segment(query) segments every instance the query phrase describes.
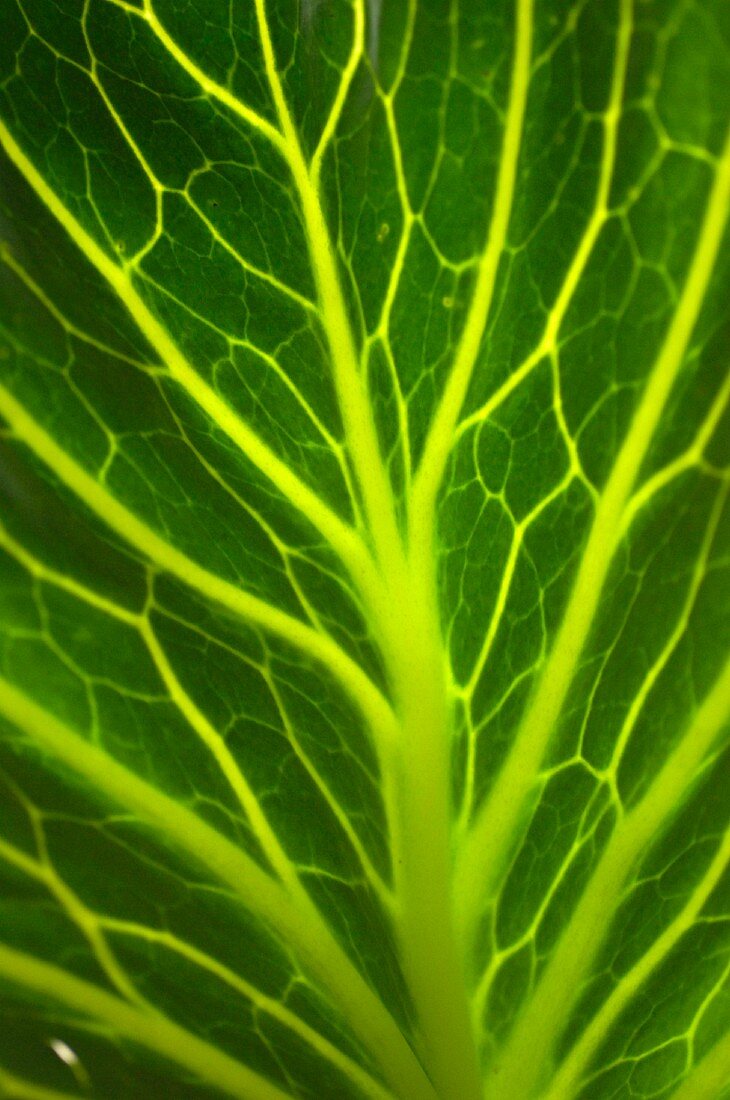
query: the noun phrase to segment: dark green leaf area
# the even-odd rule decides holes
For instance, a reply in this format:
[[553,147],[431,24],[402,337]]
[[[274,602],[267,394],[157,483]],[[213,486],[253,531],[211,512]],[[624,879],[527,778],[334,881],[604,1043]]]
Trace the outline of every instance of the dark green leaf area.
[[722,880],[713,866],[730,816],[724,787],[729,760],[726,753],[721,755],[666,833],[651,850],[638,869],[636,886],[618,911],[605,954],[610,961],[614,977],[620,977],[636,964],[662,931],[678,917],[687,903],[696,904],[700,912],[705,913],[702,898],[713,882]]
[[[35,886],[29,876],[16,872],[7,892],[11,901],[2,924],[13,943],[22,939],[28,950],[52,961],[60,959],[76,973],[113,987],[121,974],[134,985],[138,979],[148,979],[150,953],[157,950],[196,957],[201,968],[214,969],[211,959],[275,1000],[283,999],[293,975],[288,957],[239,902],[214,883],[201,878],[198,866],[161,845],[159,837],[113,813],[104,821],[77,793],[77,813],[62,813],[44,804],[55,795],[50,782],[48,792],[34,790],[32,806],[43,854],[53,874],[52,882],[60,882],[58,897]],[[98,935],[131,937],[140,945],[135,964],[112,970],[92,938]],[[85,929],[74,923],[83,916]],[[174,969],[170,953],[166,966]]]
[[[523,247],[531,284],[524,288],[526,305],[537,306],[544,311],[554,305],[594,209],[602,149],[601,127],[596,123],[575,121],[569,117],[562,128],[558,128],[551,134],[537,133],[534,139],[536,147],[525,170],[524,188],[516,216],[515,244]],[[549,110],[545,117],[553,119]],[[559,195],[559,203],[553,196]]]
[[[318,674],[300,657],[279,646],[272,648],[272,673],[276,683],[276,695],[281,733],[286,735],[285,759],[300,762],[296,770],[304,769],[311,776],[308,784],[299,776],[300,793],[310,790],[320,808],[311,807],[307,821],[304,816],[297,826],[299,842],[317,844],[315,864],[325,866],[336,856],[345,877],[360,881],[362,870],[345,838],[348,834],[360,839],[378,875],[389,881],[391,872],[379,766],[362,719],[330,678]],[[339,835],[339,840],[317,840],[314,835],[329,819]],[[281,803],[286,814],[299,801],[293,786]],[[313,852],[304,851],[300,857],[305,864],[312,858]]]
[[[547,504],[567,473],[570,465],[566,443],[554,406],[554,380],[548,365],[544,364],[536,372],[528,385],[507,400],[494,416],[492,424],[510,440],[510,454],[505,466],[504,499],[511,515],[518,522]],[[488,438],[485,449],[480,444],[477,453],[479,472],[499,462],[499,457],[492,454]],[[488,473],[484,480],[489,481]]]
[[275,281],[268,280],[224,245],[184,196],[174,192],[166,194],[163,205],[164,234],[157,238],[141,262],[140,273],[148,295],[155,304],[161,295],[191,315],[187,326],[172,325],[174,332],[180,327],[194,329],[196,320],[206,325],[229,342],[253,342],[265,352],[273,352],[278,344],[308,322],[302,304],[280,292]]
[[[494,499],[484,501],[483,489],[472,481],[453,494],[445,506],[444,526],[448,526],[448,542],[442,549],[444,608],[450,611],[449,637],[452,668],[458,682],[465,683],[474,669],[484,642],[484,626],[493,612],[500,591],[502,574],[501,567],[509,554],[514,528],[502,505]],[[448,509],[463,522],[449,524]],[[459,527],[468,517],[468,530],[461,532]],[[477,509],[461,509],[473,502],[477,504]]]
[[[163,389],[176,419],[178,430],[207,472],[216,479],[232,501],[260,518],[260,522],[272,530],[286,547],[316,557],[333,574],[342,573],[342,566],[313,525],[301,512],[295,511],[262,470],[236,446],[220,427],[212,424],[179,385],[167,380]],[[311,423],[306,425],[299,439],[281,416],[282,409],[291,411],[291,396],[288,392],[280,403],[281,387],[267,375],[264,382],[265,370],[249,351],[237,351],[233,358],[234,370],[226,354],[216,359],[222,348],[217,343],[211,348],[203,345],[203,351],[213,350],[212,364],[219,363],[215,375],[223,395],[232,408],[248,405],[256,414],[255,420],[261,436],[269,429],[278,446],[290,450],[291,462],[301,464],[297,471],[303,482],[312,486],[341,518],[351,519],[353,505],[345,479],[342,460],[311,433]],[[269,409],[264,413],[255,392],[249,388],[257,379],[268,397],[275,394],[277,401],[274,412]],[[301,406],[294,411],[293,420],[298,429],[302,423]],[[300,351],[303,358],[310,349],[308,342],[304,340]]]
[[224,262],[223,252],[228,252],[234,260],[252,265],[311,299],[315,296],[312,272],[308,262],[308,253],[296,202],[279,160],[262,141],[250,148],[243,146],[234,163],[221,163],[191,176],[185,197],[202,222],[208,226],[212,238],[219,247],[213,252],[214,268]]
[[390,924],[368,890],[363,887],[353,889],[336,878],[319,874],[315,867],[311,873],[303,876],[307,888],[322,911],[328,913],[328,921],[341,944],[368,980],[406,1035],[413,1036],[416,1026],[413,1004],[402,971],[397,941]]
[[[260,847],[228,782],[218,767],[211,750],[198,738],[176,706],[168,698],[168,687],[161,676],[169,667],[165,648],[159,653],[154,631],[148,643],[138,630],[53,585],[37,585],[34,590],[25,578],[9,570],[5,575],[7,590],[8,623],[2,662],[3,675],[29,695],[43,691],[48,711],[58,716],[74,732],[105,748],[112,757],[163,791],[198,810],[200,815],[260,859]],[[152,720],[153,737],[146,721]]]
[[[231,11],[224,9],[214,0],[205,0],[192,8],[176,3],[172,0],[163,0],[155,5],[159,20],[178,45],[199,67],[204,73],[272,121],[276,115],[262,72],[262,59],[254,4],[242,5]],[[103,0],[96,0],[98,6],[103,12]]]
[[33,593],[33,575],[49,585],[78,584],[127,612],[141,612],[147,597],[148,581],[146,568],[110,539],[108,530],[59,487],[43,468],[34,469],[35,464],[22,451],[0,441],[0,464],[3,474],[0,484],[0,553],[5,567],[0,582],[1,597],[8,616],[6,623],[11,632],[16,614],[20,616],[18,625],[38,626],[40,612]]
[[443,0],[427,5],[419,5],[415,10],[410,45],[404,70],[402,63],[397,72],[399,82],[395,102],[395,117],[397,124],[410,206],[419,212],[427,202],[429,187],[437,171],[442,131],[441,118],[448,83],[450,44],[452,40],[448,20],[448,6]]
[[[94,0],[89,6],[87,21],[89,41],[97,61],[96,78],[99,93],[110,103],[110,109],[125,128],[152,175],[166,188],[184,188],[193,173],[219,161],[236,160],[243,165],[251,164],[256,143],[247,127],[227,108],[210,102],[202,95],[196,81],[181,66],[171,63],[166,48],[145,20],[120,7],[111,6],[103,0]],[[161,22],[165,27],[165,16],[156,6]],[[268,150],[263,154],[268,164],[272,154]]]
[[[117,357],[129,359],[139,364],[155,364],[156,358],[121,303],[108,286],[97,269],[75,248],[69,248],[68,237],[30,188],[27,182],[4,157],[0,165],[0,209],[3,219],[4,252],[0,278],[1,327],[3,347],[12,336],[20,347],[28,339],[35,341],[37,331],[49,333],[49,342],[42,359],[60,369],[68,358],[69,346],[63,346],[62,357],[58,357],[58,324],[69,334],[69,345],[74,348],[91,343]],[[15,333],[16,310],[20,330]],[[30,324],[34,312],[36,324]]]
[[276,4],[270,12],[270,32],[290,112],[296,124],[306,154],[313,154],[318,145],[341,84],[351,51],[355,21],[354,5],[346,1],[339,3],[320,3],[305,0],[300,4]]
[[496,967],[482,1021],[484,1029],[497,1042],[508,1034],[518,1012],[520,1004],[530,989],[534,976],[534,955],[530,945],[523,945],[512,952]]
[[[562,730],[566,742],[595,768],[616,768],[635,731],[635,716],[630,712],[635,699],[660,676],[663,688],[656,687],[653,736],[657,738],[659,726],[666,722],[667,736],[676,728],[676,706],[680,695],[665,695],[669,679],[681,684],[690,672],[687,631],[695,633],[695,644],[702,644],[706,629],[717,631],[717,615],[704,625],[696,607],[706,583],[713,587],[710,576],[700,585],[702,571],[722,554],[723,539],[718,528],[724,511],[724,491],[714,479],[688,474],[684,485],[672,484],[643,511],[631,532],[608,585],[580,679],[573,685],[573,702]],[[654,758],[659,746],[642,745]],[[652,773],[641,764],[641,775],[647,780]]]
[[471,692],[471,719],[479,734],[477,745],[477,786],[480,796],[490,785],[503,753],[499,746],[513,737],[532,674],[555,633],[573,580],[575,566],[591,515],[591,504],[583,485],[574,480],[544,508],[527,528],[519,551],[504,607],[489,653],[489,659],[480,670]]
[[554,775],[545,786],[525,839],[512,865],[501,892],[496,913],[496,941],[499,948],[504,949],[537,928],[546,902],[556,884],[580,849],[582,843],[596,825],[595,805],[598,793],[598,782],[584,766],[572,765]]
[[370,389],[374,423],[389,475],[398,512],[402,515],[406,485],[407,464],[409,459],[407,441],[403,439],[401,428],[402,421],[397,380],[387,350],[379,339],[371,344],[367,358],[368,384]]
[[389,328],[391,349],[401,391],[408,408],[408,433],[412,462],[416,462],[420,456],[424,441],[463,323],[473,279],[470,271],[463,273],[452,271],[442,265],[433,245],[417,223],[408,241],[403,271],[393,303]]
[[[697,221],[704,206],[711,177],[708,167],[702,160],[683,151],[669,150],[663,157],[653,171],[640,180],[627,197],[623,211],[638,259],[646,269],[655,271],[663,279],[669,299],[683,285],[687,265],[696,237]],[[625,350],[626,358],[630,358],[630,344]],[[652,217],[648,218],[648,210],[652,209]]]
[[20,54],[20,73],[5,72],[0,97],[6,117],[14,118],[18,137],[43,167],[51,186],[58,191],[80,224],[105,251],[132,255],[145,244],[154,226],[154,198],[145,173],[114,122],[89,73],[60,57],[36,37],[28,37]]
[[[652,711],[644,709],[639,716],[618,773],[619,792],[628,805],[633,804],[646,787],[653,770],[675,741],[679,714],[691,715],[721,667],[717,644],[728,644],[728,581],[725,548],[727,544],[724,538],[709,548],[708,555],[710,566],[704,578],[696,587],[696,598],[682,625],[682,633],[671,656],[666,662],[651,689]],[[643,766],[639,765],[639,756],[643,758]],[[652,767],[647,772],[647,760]]]
[[493,104],[476,95],[471,88],[459,81],[450,84],[447,100],[443,108],[444,143],[439,152],[434,178],[430,185],[423,212],[424,224],[446,266],[451,267],[472,261],[483,246],[490,212],[490,198],[497,165],[493,150],[498,147],[499,126]]
[[5,844],[0,855],[0,940],[4,943],[11,943],[14,948],[51,963],[61,960],[79,976],[110,989],[109,979],[89,948],[83,932],[58,903],[52,892],[44,884],[17,867],[9,856],[15,853],[14,845]]
[[670,1100],[686,1071],[687,1059],[687,1049],[685,1044],[679,1041],[672,1041],[630,1060],[623,1060],[607,1069],[594,1075],[589,1084],[577,1094],[577,1100],[613,1100],[617,1097],[646,1098],[653,1100]]
[[377,328],[381,319],[404,226],[403,197],[400,192],[387,118],[381,100],[367,96],[367,106],[363,106],[361,89],[355,86],[348,102],[348,110],[338,132],[333,165],[328,159],[325,181],[327,185],[331,221],[338,213],[341,226],[340,256],[351,272],[365,329],[370,334]]
[[[498,304],[483,335],[478,357],[479,369],[474,371],[462,414],[476,417],[482,406],[493,398],[499,405],[498,395],[503,385],[513,383],[515,374],[533,354],[541,339],[545,325],[545,308],[536,289],[527,249],[520,248],[501,260],[498,279]],[[468,294],[467,284],[464,291]]]
[[656,111],[669,140],[719,155],[725,138],[730,98],[730,92],[727,81],[729,68],[728,44],[730,33],[727,10],[723,4],[704,4],[686,8],[678,4],[664,39],[665,47],[660,56],[660,85],[657,92]]
[[535,937],[535,951],[537,958],[536,972],[538,977],[549,961],[552,948],[559,943],[580,898],[590,882],[604,848],[616,824],[617,816],[611,804],[610,794],[605,783],[598,790],[586,807],[580,821],[575,843],[549,890],[540,918]]
[[[670,1095],[671,1087],[684,1072],[695,1028],[705,1024],[719,1011],[728,1025],[727,1006],[716,994],[730,963],[730,938],[723,924],[698,924],[688,931],[649,980],[609,1034],[600,1056],[600,1063],[609,1065],[616,1060],[625,1060],[624,1065],[633,1066],[637,1081],[643,1079],[649,1095],[663,1097]],[[597,1097],[614,1095],[605,1089],[611,1080],[611,1070],[595,1078],[592,1084]],[[584,1090],[580,1095],[583,1100],[588,1100]]]
[[[296,1079],[298,1095],[315,1098],[322,1096],[357,1098],[357,1094],[327,1058],[318,1057],[310,1045],[274,1016],[281,1005],[288,1009],[288,996],[285,990],[281,1002],[263,997],[254,986],[245,987],[238,974],[232,971],[211,972],[217,961],[203,954],[202,959],[193,961],[181,953],[188,945],[183,941],[174,941],[178,949],[147,938],[143,928],[136,934],[121,932],[110,937],[110,943],[126,972],[139,974],[138,991],[167,1016],[191,1032],[208,1040],[213,1048],[223,1050],[278,1084],[284,1089]],[[291,982],[296,989],[297,977],[294,972]],[[295,1025],[304,1023],[294,1016]]]
[[278,604],[294,615],[299,615],[299,601],[289,582],[280,556],[268,533],[239,501],[234,500],[181,440],[161,434],[153,442],[145,436],[129,437],[116,451],[106,477],[107,484],[113,496],[125,503],[148,525],[194,562],[199,559],[201,540],[205,532],[212,548],[204,563],[209,571],[233,583],[251,577],[250,591]]
[[[19,993],[3,1012],[3,1028],[8,1043],[3,1052],[3,1066],[27,1081],[36,1082],[42,1087],[60,1090],[63,1095],[86,1099],[89,1095],[109,1097],[115,1100],[137,1100],[141,1096],[163,1096],[172,1100],[220,1100],[222,1093],[184,1078],[179,1067],[116,1037],[97,1032],[93,1022],[88,1025],[76,1015],[67,1015],[44,995],[35,1002],[29,1000],[27,992]],[[51,1047],[53,1041],[64,1043],[77,1056],[78,1062],[71,1069]]]

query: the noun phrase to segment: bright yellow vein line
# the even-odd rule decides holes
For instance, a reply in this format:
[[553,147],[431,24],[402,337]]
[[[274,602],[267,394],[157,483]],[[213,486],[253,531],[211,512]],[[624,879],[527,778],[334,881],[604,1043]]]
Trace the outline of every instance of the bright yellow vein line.
[[295,866],[288,858],[263,811],[259,801],[226,744],[225,740],[196,705],[180,683],[148,619],[143,619],[140,625],[140,630],[156,667],[168,691],[173,702],[211,754],[236,797],[261,844],[263,850],[273,869],[292,895],[304,893],[297,877]]
[[350,54],[338,83],[336,94],[310,165],[310,172],[313,184],[317,188],[323,158],[332,139],[359,63],[363,54],[365,22],[364,0],[353,0],[353,17],[354,21],[353,38]]
[[[330,349],[334,380],[348,444],[368,514],[369,528],[383,565],[398,574],[401,566],[401,549],[390,491],[365,390],[332,245],[314,176],[304,158],[296,128],[287,104],[278,72],[263,0],[255,0],[264,67],[281,128],[279,146],[288,165],[299,196],[311,262],[317,286],[323,326]],[[208,94],[216,98],[245,118],[248,108],[225,88],[211,80],[172,40],[154,15],[151,0],[146,0],[146,11],[155,30],[172,55]],[[363,585],[362,568],[356,567],[349,570],[360,585],[372,608],[380,608],[382,596],[375,584]],[[355,33],[359,33],[359,23],[356,18]]]
[[70,1010],[74,1018],[79,1015],[109,1028],[113,1033],[175,1063],[194,1075],[195,1079],[208,1084],[239,1100],[256,1097],[256,1100],[291,1100],[290,1095],[257,1073],[161,1014],[144,1012],[89,982],[71,974],[62,968],[0,944],[0,974],[4,979],[25,989],[45,1004],[56,1001]]
[[385,699],[363,671],[332,639],[203,568],[153,531],[103,487],[58,445],[7,390],[0,384],[0,411],[16,435],[105,523],[158,567],[170,573],[209,599],[224,606],[246,621],[282,638],[327,668],[337,679],[360,708],[367,719],[377,748],[385,753],[386,744],[394,735],[394,717]]
[[119,965],[107,939],[109,933],[126,936],[157,945],[181,956],[220,979],[255,1005],[258,1010],[268,1014],[298,1035],[320,1055],[335,1065],[355,1082],[365,1095],[375,1100],[385,1100],[390,1094],[360,1066],[315,1030],[281,1001],[266,994],[216,959],[171,933],[134,922],[99,915],[87,907],[58,874],[50,862],[42,862],[0,839],[0,857],[30,876],[44,883],[52,891],[87,938],[100,964],[115,984],[123,999],[136,1002],[143,1011],[158,1011],[141,997]]
[[181,804],[158,790],[48,713],[8,681],[0,677],[0,714],[86,782],[89,790],[127,810],[159,832],[162,842],[173,845],[196,865],[205,868],[286,944],[318,983],[330,995],[389,1082],[413,1100],[434,1100],[434,1093],[404,1037],[379,997],[375,995],[312,906],[306,911],[293,903],[288,893],[238,847]]
[[44,835],[38,827],[37,815],[33,823],[38,845],[47,862],[41,862],[0,838],[0,858],[45,885],[85,937],[99,965],[124,999],[146,1010],[150,1005],[136,989],[110,949],[93,915],[60,876],[47,858]]
[[672,1095],[669,1100],[726,1100],[730,1086],[730,1035],[725,1034],[690,1073],[681,1086]]
[[146,20],[166,49],[180,66],[197,82],[205,94],[213,96],[230,108],[250,126],[268,140],[272,145],[281,150],[284,142],[280,131],[267,120],[241,101],[226,89],[216,84],[202,73],[168,33],[158,18],[151,3],[146,0],[143,13],[131,8],[134,14]]
[[354,1082],[364,1095],[374,1100],[392,1100],[392,1094],[376,1081],[361,1067],[279,1001],[266,995],[216,959],[171,933],[128,921],[102,917],[99,922],[104,931],[141,940],[161,947],[187,959],[195,965],[206,970],[253,1002],[259,1010],[272,1016],[297,1034],[324,1058],[332,1063]]
[[493,296],[499,262],[505,245],[515,190],[516,177],[530,78],[533,9],[532,0],[517,0],[515,42],[510,93],[493,209],[485,250],[480,261],[473,297],[452,368],[440,402],[429,431],[420,465],[414,477],[410,509],[413,543],[424,557],[430,558],[434,509],[438,490],[453,438],[453,433],[474,369]]
[[165,328],[154,316],[134,287],[130,275],[113,261],[76,220],[18,144],[5,124],[0,120],[0,142],[10,159],[82,253],[98,270],[115,292],[140,330],[155,350],[173,378],[201,409],[206,412],[215,426],[227,435],[288,500],[292,506],[314,525],[339,555],[351,574],[366,585],[371,576],[371,564],[359,538],[232,410],[198,374],[180,351]]
[[730,714],[730,659],[722,669],[689,725],[643,797],[617,825],[596,866],[535,990],[500,1055],[498,1067],[494,1067],[495,1096],[529,1098],[539,1083],[551,1050],[567,1020],[609,927],[610,915],[606,910],[607,899],[620,899],[624,886],[650,843],[669,822],[684,802],[706,756],[712,749]]
[[[0,546],[11,554],[38,580],[60,588],[77,598],[132,626],[140,632],[174,703],[209,750],[248,818],[271,864],[292,895],[301,891],[294,866],[287,858],[255,794],[220,734],[212,725],[183,688],[154,632],[146,612],[132,612],[97,593],[92,589],[50,568],[10,537],[0,521]],[[367,852],[351,822],[299,745],[296,732],[284,710],[276,682],[267,668],[265,674],[266,682],[279,708],[288,737],[321,793],[328,802],[357,855],[372,888],[377,892],[384,907],[389,910],[393,904],[392,894],[374,867]]]
[[622,517],[636,478],[682,364],[704,298],[727,222],[730,193],[730,131],[717,170],[682,293],[636,412],[599,501],[588,540],[556,640],[519,727],[509,755],[466,840],[458,864],[457,900],[465,930],[471,936],[485,900],[501,870],[533,787],[541,761],[566,696],[594,618],[621,531]]
[[492,413],[514,390],[544,357],[557,352],[561,326],[600,233],[608,218],[608,200],[615,166],[621,107],[629,55],[632,27],[631,0],[622,0],[618,48],[608,105],[602,117],[605,136],[594,205],[559,292],[550,310],[543,333],[536,347],[482,407],[461,422],[456,432],[457,437],[473,425],[486,421]]
[[602,1005],[576,1043],[570,1050],[553,1079],[540,1100],[562,1100],[576,1092],[592,1057],[608,1034],[609,1030],[640,987],[657,967],[664,961],[681,937],[694,923],[710,895],[730,864],[730,832],[727,832],[710,864],[683,907],[634,966],[619,979],[613,991]]
[[[402,577],[402,546],[395,516],[392,493],[381,455],[371,408],[368,401],[330,235],[316,182],[305,161],[295,124],[287,103],[278,70],[264,0],[254,0],[266,74],[284,138],[284,151],[299,197],[311,262],[317,287],[324,329],[330,349],[334,381],[349,448],[366,509],[369,527],[381,566],[395,588]],[[371,609],[376,618],[380,613],[380,600],[370,600]]]

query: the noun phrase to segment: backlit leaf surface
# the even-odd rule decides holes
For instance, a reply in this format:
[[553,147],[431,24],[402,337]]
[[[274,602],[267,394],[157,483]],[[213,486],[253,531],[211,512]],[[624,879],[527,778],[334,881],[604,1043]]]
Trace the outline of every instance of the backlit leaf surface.
[[728,710],[728,206],[730,194],[730,6],[715,0],[0,0],[0,1095],[34,1100],[203,1100],[208,1097],[403,1100],[720,1100],[730,1094]]

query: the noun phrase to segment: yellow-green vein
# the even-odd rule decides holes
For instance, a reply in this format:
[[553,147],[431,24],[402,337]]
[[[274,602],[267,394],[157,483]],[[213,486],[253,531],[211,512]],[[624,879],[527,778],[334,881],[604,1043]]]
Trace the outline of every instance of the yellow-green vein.
[[0,944],[0,973],[6,981],[29,992],[33,998],[46,1004],[56,1002],[68,1009],[75,1024],[83,1026],[84,1019],[102,1024],[120,1037],[172,1062],[193,1075],[194,1079],[204,1082],[239,1100],[243,1097],[255,1097],[259,1100],[291,1100],[290,1094],[224,1052],[159,1013],[144,1012],[86,980],[77,977],[62,968]]
[[694,887],[685,904],[630,970],[621,975],[610,994],[600,1007],[578,1039],[565,1056],[541,1099],[546,1100],[563,1100],[577,1091],[594,1055],[616,1021],[643,984],[669,956],[674,947],[697,920],[706,901],[730,865],[730,832],[726,832],[714,856],[699,882]]
[[290,502],[293,508],[307,518],[332,546],[353,576],[366,588],[371,579],[371,564],[361,541],[352,529],[324,503],[237,415],[201,377],[193,368],[172,339],[169,333],[153,314],[135,289],[128,272],[113,261],[75,219],[19,145],[6,125],[0,120],[0,142],[10,159],[82,253],[98,270],[115,292],[142,333],[156,352],[172,377],[201,409],[210,416],[212,423],[233,441]]
[[518,162],[530,79],[533,9],[532,0],[516,0],[516,27],[510,91],[492,213],[485,250],[480,260],[473,296],[448,380],[429,429],[420,464],[415,474],[409,508],[411,541],[420,558],[430,562],[432,554],[433,527],[436,498],[453,438],[453,434],[477,360],[492,301],[499,263],[505,246],[514,197]]
[[515,840],[517,827],[525,817],[536,776],[592,625],[620,535],[624,510],[670,393],[684,361],[685,354],[701,308],[727,222],[730,193],[730,132],[710,192],[682,293],[629,428],[597,506],[595,516],[557,636],[519,726],[510,753],[461,850],[458,867],[457,900],[466,937],[471,940],[483,906]]
[[313,920],[314,908],[303,910],[293,903],[286,891],[238,847],[180,803],[158,790],[47,712],[8,681],[0,677],[0,713],[31,740],[86,782],[90,791],[127,810],[159,832],[162,840],[186,856],[193,864],[205,869],[287,944],[315,980],[341,1010],[352,1029],[397,1093],[399,1089],[414,1100],[435,1100],[430,1086],[407,1042],[379,997],[375,994],[319,917]]
[[329,636],[321,634],[305,624],[203,568],[152,530],[102,486],[59,446],[8,391],[0,384],[0,411],[20,441],[27,445],[99,518],[161,570],[168,572],[215,603],[221,604],[243,619],[282,638],[330,671],[355,701],[366,718],[376,749],[383,753],[396,731],[394,716],[386,700],[360,667]]
[[722,669],[694,716],[643,796],[618,823],[600,857],[533,993],[530,997],[493,1069],[494,1096],[530,1098],[545,1083],[542,1079],[548,1071],[551,1054],[588,975],[609,927],[611,914],[607,910],[607,899],[620,899],[625,885],[648,846],[672,820],[686,799],[698,777],[701,766],[730,717],[730,664],[729,660]]
[[364,0],[352,0],[354,26],[350,53],[337,86],[336,93],[314,153],[311,159],[309,171],[315,189],[319,188],[319,179],[323,158],[332,140],[356,71],[363,55],[364,43],[365,19]]
[[316,1053],[333,1064],[371,1100],[392,1100],[392,1093],[384,1088],[361,1066],[313,1028],[280,1001],[265,994],[221,962],[170,932],[153,928],[127,920],[98,916],[98,923],[104,931],[122,937],[135,938],[176,954],[209,973],[252,1002],[258,1011],[269,1015],[303,1039]]

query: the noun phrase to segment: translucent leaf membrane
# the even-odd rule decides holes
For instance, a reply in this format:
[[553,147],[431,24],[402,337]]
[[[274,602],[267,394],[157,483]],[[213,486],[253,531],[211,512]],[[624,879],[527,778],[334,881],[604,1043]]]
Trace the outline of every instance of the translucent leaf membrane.
[[241,1100],[723,1100],[730,1095],[728,756],[728,210],[730,206],[730,20],[723,0],[427,0],[258,0],[182,5],[160,0],[0,0],[0,1095],[38,1100],[237,1097]]

